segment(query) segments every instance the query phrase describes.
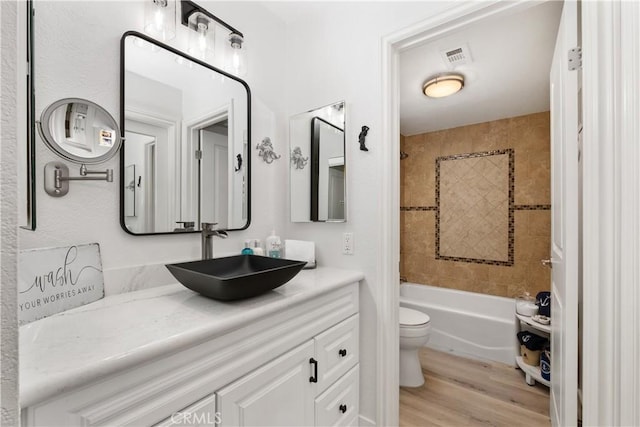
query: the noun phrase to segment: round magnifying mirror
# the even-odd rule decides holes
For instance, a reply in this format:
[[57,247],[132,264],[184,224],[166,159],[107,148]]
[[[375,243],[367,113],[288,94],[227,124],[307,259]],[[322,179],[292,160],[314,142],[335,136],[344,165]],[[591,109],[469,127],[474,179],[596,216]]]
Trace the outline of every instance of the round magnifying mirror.
[[109,113],[99,105],[87,100],[76,98],[65,98],[53,103],[43,111],[39,125],[40,134],[48,147],[66,160],[84,164],[95,164],[103,162],[113,157],[121,146],[122,140],[117,123]]

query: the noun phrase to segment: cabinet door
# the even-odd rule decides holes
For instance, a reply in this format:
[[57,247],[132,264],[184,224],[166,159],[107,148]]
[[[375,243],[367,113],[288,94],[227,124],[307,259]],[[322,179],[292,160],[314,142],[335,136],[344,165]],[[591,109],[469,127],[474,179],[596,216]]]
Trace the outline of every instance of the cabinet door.
[[201,427],[215,425],[219,423],[219,413],[216,412],[215,399],[215,394],[211,394],[190,406],[180,411],[175,412],[168,418],[153,427]]
[[314,344],[312,340],[295,348],[222,389],[217,392],[217,405],[222,426],[312,426],[314,422],[314,399],[316,391],[315,383],[310,382],[310,378],[314,375],[314,370],[310,360],[314,355]]

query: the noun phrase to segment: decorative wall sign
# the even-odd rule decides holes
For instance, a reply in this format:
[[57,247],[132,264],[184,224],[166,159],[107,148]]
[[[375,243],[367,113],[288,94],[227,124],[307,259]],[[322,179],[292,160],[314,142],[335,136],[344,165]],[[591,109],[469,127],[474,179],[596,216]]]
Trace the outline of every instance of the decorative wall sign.
[[21,325],[50,316],[54,314],[98,300],[104,297],[104,286],[99,245],[95,243],[91,244],[54,248],[28,250],[20,252],[18,262],[18,294],[19,324]]

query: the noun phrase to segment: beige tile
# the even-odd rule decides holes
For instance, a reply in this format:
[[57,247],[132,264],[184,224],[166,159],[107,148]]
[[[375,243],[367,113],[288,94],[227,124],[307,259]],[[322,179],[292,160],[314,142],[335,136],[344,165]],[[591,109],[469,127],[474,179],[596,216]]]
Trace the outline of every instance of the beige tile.
[[488,295],[501,296],[506,296],[507,292],[507,285],[496,283],[492,281],[482,281],[477,284],[475,293],[477,292]]
[[515,210],[514,213],[515,236],[520,236],[529,235],[529,230],[531,225],[530,212],[532,211],[522,210]]
[[550,236],[551,232],[551,210],[534,210],[532,211],[528,211],[528,234],[532,236],[537,236],[546,237]]
[[[435,206],[435,164],[439,156],[513,148],[515,152],[515,204],[548,204],[550,199],[549,112],[535,114],[407,137],[401,136],[401,148],[411,156],[401,162],[401,201],[406,206]],[[515,263],[513,267],[435,260],[435,212],[404,212],[401,216],[401,271],[410,281],[494,295],[515,296],[527,290],[533,294],[549,287],[548,273],[539,267],[540,259],[549,257],[550,211],[515,211]],[[469,172],[481,163],[475,159],[458,168],[446,169],[448,161],[441,162],[441,178],[447,178],[441,184],[441,196],[448,195],[441,202],[441,250],[455,257],[453,250],[461,250],[473,255],[483,251],[495,255],[501,251],[501,235],[506,235],[507,215],[496,215],[496,209],[505,210],[506,197],[484,197],[469,193],[470,189],[482,193],[488,191],[486,182],[480,182],[478,176],[489,176],[488,182],[498,181],[500,176],[508,177],[508,164],[495,166],[499,156],[491,156],[493,168],[479,165],[483,172],[475,176]],[[469,245],[469,235],[483,242],[484,247]],[[489,212],[480,223],[474,214],[478,211]],[[456,189],[457,182],[463,183],[464,191]],[[474,225],[470,228],[464,228],[465,223]],[[506,174],[496,173],[507,168]]]
[[529,291],[527,286],[525,282],[515,282],[508,285],[507,286],[507,291],[505,296],[511,298],[516,298],[516,297],[524,295],[525,292],[529,292],[529,294],[532,294]]
[[548,291],[550,288],[550,283],[551,271],[548,267],[544,266],[539,262],[533,262],[529,264],[527,272],[527,287],[531,294],[534,295],[541,291]]

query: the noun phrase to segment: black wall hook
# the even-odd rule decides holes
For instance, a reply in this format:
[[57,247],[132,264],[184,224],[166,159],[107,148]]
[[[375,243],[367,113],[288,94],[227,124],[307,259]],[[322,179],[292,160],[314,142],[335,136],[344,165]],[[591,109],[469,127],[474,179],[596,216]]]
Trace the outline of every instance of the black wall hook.
[[361,131],[358,138],[360,146],[360,150],[365,151],[369,151],[365,144],[365,139],[369,130],[369,127],[365,125],[366,126],[362,126]]
[[235,169],[236,172],[240,171],[242,166],[243,160],[242,161],[242,156],[241,154],[237,154],[236,159],[237,157],[237,166]]

